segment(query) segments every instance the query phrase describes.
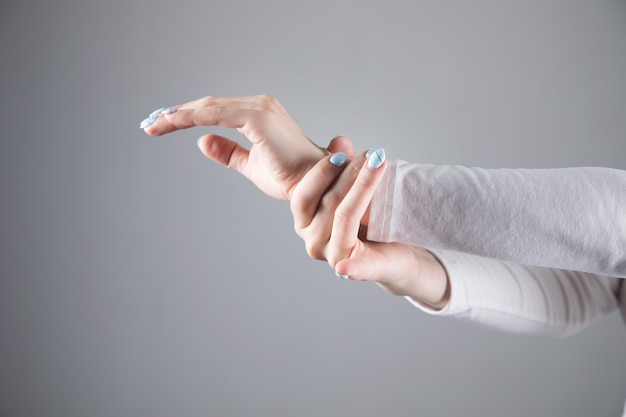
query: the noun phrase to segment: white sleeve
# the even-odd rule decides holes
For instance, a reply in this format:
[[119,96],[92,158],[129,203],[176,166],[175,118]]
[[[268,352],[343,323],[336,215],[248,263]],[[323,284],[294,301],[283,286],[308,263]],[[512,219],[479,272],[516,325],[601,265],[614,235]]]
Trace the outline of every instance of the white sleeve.
[[367,239],[381,242],[395,241],[437,249],[451,250],[524,264],[581,271],[616,277],[626,277],[626,171],[607,168],[574,168],[535,170],[513,169],[487,169],[415,164],[399,161],[390,164],[387,172],[372,201]]
[[622,314],[626,312],[626,289],[625,280],[586,273],[523,265],[449,251],[432,250],[448,272],[451,287],[450,300],[444,309],[435,311],[409,298],[411,303],[430,314],[453,317],[490,329],[521,334],[549,336],[569,336],[618,307],[618,299],[621,298]]

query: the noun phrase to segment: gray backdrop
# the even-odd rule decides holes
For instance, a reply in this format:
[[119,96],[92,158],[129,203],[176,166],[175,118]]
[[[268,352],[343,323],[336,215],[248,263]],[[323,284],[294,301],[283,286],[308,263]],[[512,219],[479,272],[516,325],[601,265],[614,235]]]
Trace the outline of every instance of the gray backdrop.
[[620,416],[626,393],[626,330],[617,312],[569,339],[544,339],[491,332],[450,319],[430,317],[370,284],[340,281],[325,263],[310,260],[294,231],[287,204],[268,199],[242,177],[203,158],[194,140],[209,129],[194,129],[155,139],[144,135],[137,125],[155,107],[177,104],[206,95],[245,95],[268,93],[276,95],[308,135],[323,145],[337,133],[352,136],[359,150],[382,144],[392,159],[488,167],[554,167],[592,165],[626,168],[626,3],[622,1],[343,1],[163,0],[57,1],[2,0],[0,7],[1,154],[0,416],[457,416]]

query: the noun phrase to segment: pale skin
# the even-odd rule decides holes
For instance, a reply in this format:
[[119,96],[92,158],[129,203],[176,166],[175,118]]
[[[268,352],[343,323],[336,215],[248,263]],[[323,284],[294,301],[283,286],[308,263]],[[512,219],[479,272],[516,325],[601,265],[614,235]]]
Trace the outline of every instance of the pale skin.
[[306,136],[276,99],[271,96],[263,95],[250,97],[207,97],[177,106],[170,106],[177,112],[168,114],[162,112],[154,123],[146,128],[145,132],[150,135],[158,136],[178,130],[198,126],[218,126],[236,129],[250,141],[251,145],[249,150],[232,140],[215,134],[206,134],[199,139],[198,146],[205,156],[244,175],[261,190],[272,197],[281,200],[288,200],[293,188],[307,171],[329,152],[317,146]]
[[[432,254],[425,249],[398,243],[381,243],[368,241],[359,237],[359,230],[369,223],[369,207],[374,191],[386,169],[386,162],[374,170],[368,166],[364,152],[355,157],[351,141],[345,137],[336,137],[325,150],[317,145],[306,136],[276,99],[271,96],[263,95],[248,97],[207,97],[184,104],[169,107],[142,126],[147,134],[157,136],[196,126],[218,126],[237,129],[251,142],[249,150],[229,138],[208,133],[198,140],[198,146],[205,156],[244,175],[262,191],[276,199],[290,201],[296,230],[305,242],[309,255],[315,259],[326,260],[337,273],[352,280],[376,282],[392,294],[408,296],[435,309],[444,307],[449,297],[448,279],[444,268]],[[331,153],[343,151],[353,159],[340,168],[329,163]]]
[[329,162],[330,156],[323,158],[308,172],[296,186],[291,198],[291,206],[296,232],[305,241],[308,253],[313,259],[326,260],[338,275],[354,280],[377,282],[382,288],[395,295],[407,296],[434,309],[441,309],[448,303],[450,291],[446,271],[434,255],[426,249],[399,243],[383,243],[368,241],[364,236],[364,222],[358,219],[367,219],[367,213],[371,200],[387,166],[385,161],[380,167],[370,168],[364,151],[343,167],[337,167]]

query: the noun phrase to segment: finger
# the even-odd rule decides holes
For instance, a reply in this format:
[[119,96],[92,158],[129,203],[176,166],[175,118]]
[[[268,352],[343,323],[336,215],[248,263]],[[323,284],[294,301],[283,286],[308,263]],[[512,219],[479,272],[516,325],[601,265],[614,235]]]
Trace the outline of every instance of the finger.
[[148,128],[152,125],[158,121],[161,114],[170,114],[174,113],[178,110],[173,107],[163,107],[158,109],[157,109],[152,112],[143,120],[141,122],[139,128],[144,129]]
[[140,127],[144,128],[147,134],[155,136],[162,135],[179,129],[183,129],[195,126],[209,126],[227,124],[225,127],[238,127],[245,122],[238,118],[233,119],[233,112],[237,115],[242,115],[254,107],[255,101],[259,101],[257,97],[218,97],[208,96],[184,104],[160,109],[153,112],[142,122]]
[[[324,260],[328,260],[327,247],[331,235],[334,215],[335,210],[352,185],[359,172],[359,168],[365,160],[365,155],[363,152],[357,159],[352,161],[341,170],[341,175],[322,192],[318,193],[321,197],[317,196],[315,200],[299,203],[294,209],[307,214],[300,219],[296,226],[296,231],[301,238],[305,241],[307,252],[312,259]],[[303,186],[299,191],[306,196],[307,194],[306,190]],[[347,258],[347,253],[342,256]],[[298,218],[297,214],[294,218]]]
[[314,216],[309,228],[317,228],[321,225],[327,225],[332,228],[335,211],[347,194],[358,176],[360,168],[366,159],[363,153],[355,159],[349,162],[344,168],[341,173],[332,184],[331,186],[327,188],[319,200]]
[[[331,185],[337,178],[348,160],[347,154],[342,152],[338,152],[323,158],[309,170],[296,186],[291,196],[291,201],[290,205],[292,213],[294,217],[294,224],[297,231],[305,228],[309,226],[317,210],[321,199]],[[339,203],[338,200],[335,205]]]
[[[330,251],[328,246],[332,233],[333,223],[336,209],[348,192],[352,186],[359,173],[361,168],[366,160],[365,153],[362,153],[354,160],[349,163],[343,170],[340,175],[314,204],[311,204],[313,211],[309,216],[312,216],[308,225],[304,228],[300,229],[296,228],[297,234],[304,239],[308,253],[313,259],[326,260],[333,266],[336,261],[348,257],[350,253],[351,247],[340,252],[334,252]],[[357,242],[356,234],[352,243]],[[303,204],[303,210],[307,210]]]
[[354,159],[356,154],[354,146],[349,138],[345,136],[341,135],[332,139],[327,148],[330,153],[343,152],[347,154],[350,159]]
[[222,136],[212,134],[208,134],[201,137],[198,141],[198,146],[204,155],[210,159],[220,164],[236,170],[243,173],[249,157],[249,151],[237,143]]
[[[180,105],[169,107],[166,112],[158,113],[154,118],[154,111],[141,125],[147,134],[154,136],[158,136],[178,130],[198,126],[218,126],[229,128],[245,129],[248,123],[260,114],[271,114],[292,122],[282,105],[274,97],[267,95],[259,95],[247,97],[219,97],[209,96]],[[254,143],[262,138],[251,135],[250,140]]]
[[145,132],[152,136],[158,136],[178,130],[185,129],[197,126],[219,126],[229,128],[241,128],[249,116],[249,112],[244,109],[227,106],[222,106],[214,104],[209,106],[197,108],[183,108],[171,107],[177,111],[168,114],[163,112],[154,123],[145,128]]
[[342,278],[361,281],[375,281],[379,283],[389,285],[395,282],[403,282],[411,279],[415,274],[419,272],[419,266],[414,252],[410,246],[398,243],[383,243],[367,241],[363,242],[360,240],[350,257],[337,262],[335,269],[336,274]]
[[349,258],[338,262],[335,266],[335,272],[340,278],[363,281],[373,281],[392,294],[409,296],[413,299],[437,309],[443,308],[449,299],[450,293],[449,281],[446,270],[438,259],[426,249],[399,243],[382,243],[366,241],[361,243]]
[[361,220],[368,207],[376,189],[384,174],[386,167],[384,150],[380,148],[374,148],[367,152],[367,161],[363,163],[357,177],[334,213],[332,232],[328,246],[329,262],[336,262],[349,256],[357,241]]

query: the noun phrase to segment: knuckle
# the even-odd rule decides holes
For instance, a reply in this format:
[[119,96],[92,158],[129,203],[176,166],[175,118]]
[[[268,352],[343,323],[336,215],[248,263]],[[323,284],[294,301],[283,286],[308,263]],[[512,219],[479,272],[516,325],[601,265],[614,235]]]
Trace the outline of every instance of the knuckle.
[[217,97],[213,96],[205,96],[201,101],[201,106],[211,112],[215,118],[219,119],[224,111],[226,107],[222,104],[221,104]]
[[370,188],[374,185],[375,181],[374,178],[370,178],[368,175],[362,176],[364,175],[359,175],[361,176],[357,177],[357,181],[360,187],[365,188]]
[[221,115],[224,111],[225,110],[224,106],[220,105],[215,105],[212,107],[216,118],[219,119]]
[[290,202],[290,208],[291,212],[294,217],[298,217],[302,215],[305,206],[302,201],[302,200],[295,190],[292,194]]
[[319,260],[326,260],[325,254],[323,248],[322,248],[318,245],[312,242],[307,242],[306,245],[306,249],[307,253],[312,259]]
[[342,259],[336,259],[336,257],[334,256],[329,256],[327,260],[327,262],[330,266],[330,267],[334,269],[336,264]]
[[263,102],[269,105],[274,105],[277,101],[276,97],[270,94],[263,94],[260,96]]
[[214,104],[216,100],[216,97],[214,96],[206,96],[201,99],[201,105],[205,107],[208,107]]
[[320,207],[324,209],[326,209],[330,211],[335,211],[341,200],[339,195],[331,191],[324,194],[320,200]]
[[308,205],[306,193],[301,188],[296,185],[293,190],[290,201],[290,206],[292,214],[297,215],[302,214]]
[[312,220],[311,216],[312,216],[310,209],[309,211],[310,206],[305,199],[301,199],[291,200],[290,209],[296,224],[309,224]]
[[335,211],[335,227],[342,227],[340,228],[346,227],[355,221],[355,216],[351,211],[340,205]]
[[257,99],[261,108],[267,110],[271,110],[277,106],[278,100],[273,96],[269,94],[262,94],[258,96],[257,95]]
[[355,161],[349,165],[350,174],[354,177],[357,177],[360,171],[361,167],[355,159]]
[[306,231],[305,233],[306,228],[304,227],[302,227],[297,223],[295,221],[294,225],[294,229],[297,235],[302,239],[306,241]]

